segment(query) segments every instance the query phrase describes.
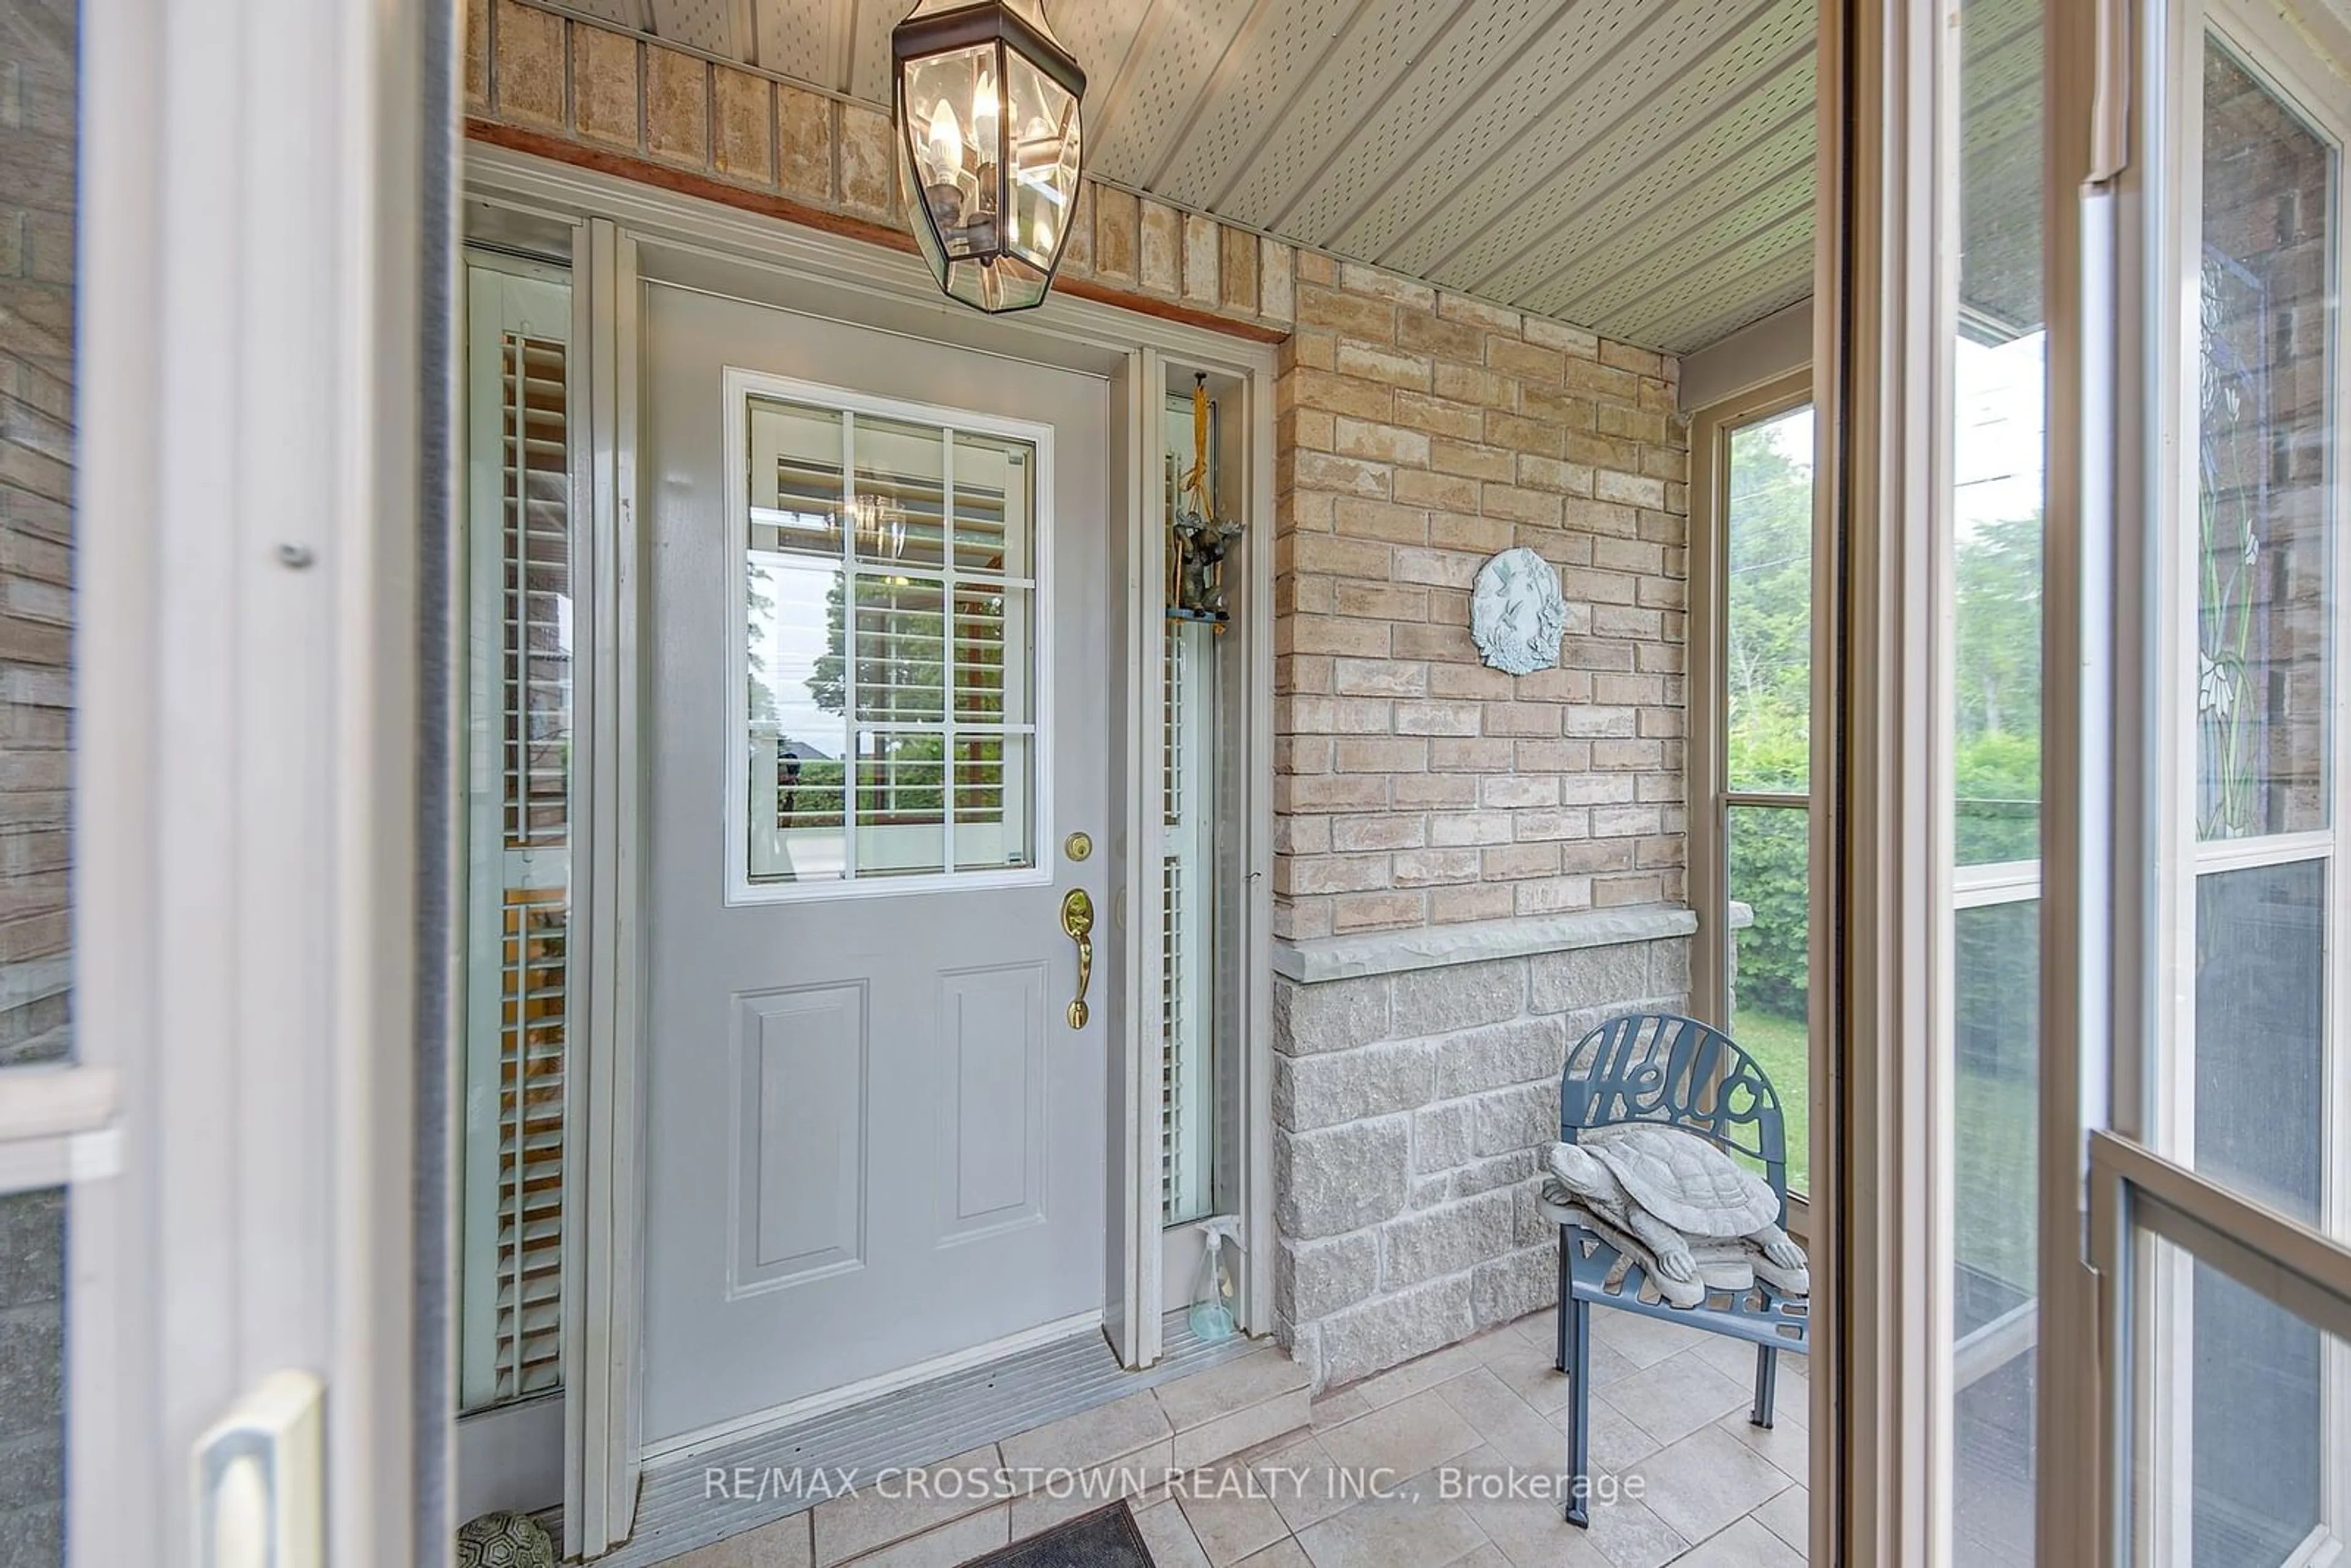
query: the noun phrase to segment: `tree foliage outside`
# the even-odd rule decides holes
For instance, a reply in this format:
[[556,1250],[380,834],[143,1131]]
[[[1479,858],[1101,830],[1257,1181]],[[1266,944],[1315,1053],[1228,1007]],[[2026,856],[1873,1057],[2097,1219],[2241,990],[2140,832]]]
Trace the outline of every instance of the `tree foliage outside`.
[[[942,725],[950,700],[959,727],[953,780],[956,821],[975,823],[1001,816],[1004,737],[993,728],[1004,722],[1005,602],[1000,590],[985,589],[958,594],[954,626],[956,660],[950,686],[948,625],[937,591],[868,577],[861,606],[860,627],[873,625],[874,635],[862,630],[857,653],[858,720]],[[844,730],[854,735],[858,821],[868,822],[942,821],[947,803],[945,730],[873,730],[852,722]],[[777,779],[779,826],[820,826],[840,821],[846,763],[808,758]],[[846,577],[834,580],[826,595],[826,651],[815,660],[804,685],[820,712],[848,717]],[[755,677],[752,718],[758,721],[763,686]]]
[[1741,807],[1731,811],[1729,851],[1730,897],[1752,909],[1752,924],[1736,932],[1736,1002],[1741,1013],[1756,1009],[1801,1021],[1808,1015],[1808,968],[1807,944],[1809,904],[1806,819],[1802,810]]
[[1728,635],[1724,651],[1728,779],[1734,790],[1802,792],[1807,786],[1809,747],[1813,501],[1809,462],[1782,448],[1787,423],[1776,421],[1732,434],[1726,585]]
[[[1808,789],[1811,700],[1812,486],[1807,455],[1789,449],[1775,423],[1733,434],[1727,562],[1726,758],[1729,787],[1736,791],[1805,793]],[[1957,542],[1956,736],[1956,849],[1962,866],[2034,859],[2039,853],[2041,520],[2038,515],[1975,525]],[[1806,832],[1802,811],[1748,807],[1733,812],[1729,849],[1729,897],[1753,908],[1754,925],[1737,934],[1738,1007],[1802,1020],[1808,1007]]]

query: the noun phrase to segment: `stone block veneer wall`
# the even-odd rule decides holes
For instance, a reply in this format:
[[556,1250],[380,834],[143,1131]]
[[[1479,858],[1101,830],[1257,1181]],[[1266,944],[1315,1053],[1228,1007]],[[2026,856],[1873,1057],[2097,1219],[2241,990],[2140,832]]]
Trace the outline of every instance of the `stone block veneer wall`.
[[1320,1387],[1349,1382],[1533,1311],[1555,1300],[1556,1234],[1534,1210],[1542,1148],[1556,1137],[1559,1076],[1569,1047],[1605,1017],[1628,1009],[1682,1010],[1687,1005],[1693,917],[1686,911],[1653,905],[1435,932],[1324,940],[1281,949],[1275,988],[1276,1332]]

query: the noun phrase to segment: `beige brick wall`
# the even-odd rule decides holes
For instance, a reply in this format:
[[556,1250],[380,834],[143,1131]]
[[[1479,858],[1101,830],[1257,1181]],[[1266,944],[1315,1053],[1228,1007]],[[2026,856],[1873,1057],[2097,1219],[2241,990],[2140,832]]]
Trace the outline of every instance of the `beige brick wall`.
[[[66,1056],[71,1049],[68,813],[71,706],[74,238],[77,144],[77,14],[74,0],[0,0],[0,1069]],[[61,1189],[20,1192],[0,1199],[0,1563],[62,1563],[65,1206]]]
[[[1506,918],[1684,897],[1684,680],[1687,451],[1672,359],[1374,270],[1302,252],[1295,259],[1295,332],[1283,347],[1277,404],[1276,927],[1287,939]],[[1482,665],[1468,633],[1470,583],[1486,558],[1516,545],[1532,549],[1560,570],[1570,613],[1560,668],[1516,678]]]
[[71,704],[74,204],[76,164],[76,15],[71,0],[0,0],[0,1066],[60,1057],[70,1050],[68,806]]

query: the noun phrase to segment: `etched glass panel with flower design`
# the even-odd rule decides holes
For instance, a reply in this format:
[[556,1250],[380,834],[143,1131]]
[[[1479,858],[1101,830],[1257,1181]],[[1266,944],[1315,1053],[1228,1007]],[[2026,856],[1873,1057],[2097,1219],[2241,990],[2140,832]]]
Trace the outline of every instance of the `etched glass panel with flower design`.
[[2331,390],[2333,149],[2224,47],[2206,50],[2196,474],[2198,838],[2208,841],[2319,830],[2328,826],[2334,480]]
[[[2201,62],[2201,225],[2193,252],[2199,308],[2192,516],[2186,517],[2197,598],[2193,831],[2200,843],[2187,915],[2195,986],[2181,1051],[2162,1092],[2176,1119],[2175,1151],[2207,1178],[2307,1222],[2340,1229],[2326,1190],[2343,1136],[2328,1106],[2339,1032],[2329,1029],[2332,789],[2337,431],[2344,414],[2335,390],[2337,150],[2228,37],[2208,35]],[[2205,1270],[2163,1281],[2158,1322],[2179,1373],[2166,1396],[2179,1411],[2161,1458],[2179,1498],[2172,1538],[2196,1562],[2301,1562],[2334,1522],[2318,1458],[2326,1421],[2317,1331],[2258,1296]]]

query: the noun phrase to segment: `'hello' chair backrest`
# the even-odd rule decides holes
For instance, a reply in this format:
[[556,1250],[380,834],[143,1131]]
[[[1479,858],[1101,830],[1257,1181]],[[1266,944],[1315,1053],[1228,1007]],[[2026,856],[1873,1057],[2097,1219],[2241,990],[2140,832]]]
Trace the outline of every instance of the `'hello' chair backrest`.
[[1572,1143],[1586,1129],[1625,1122],[1654,1122],[1700,1133],[1729,1151],[1759,1161],[1785,1213],[1787,1151],[1783,1113],[1776,1092],[1761,1066],[1721,1030],[1685,1016],[1654,1013],[1625,1015],[1606,1020],[1587,1033],[1568,1053],[1561,1082],[1561,1139]]

